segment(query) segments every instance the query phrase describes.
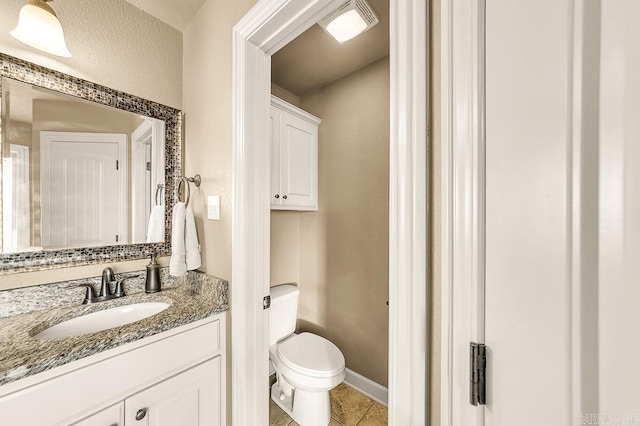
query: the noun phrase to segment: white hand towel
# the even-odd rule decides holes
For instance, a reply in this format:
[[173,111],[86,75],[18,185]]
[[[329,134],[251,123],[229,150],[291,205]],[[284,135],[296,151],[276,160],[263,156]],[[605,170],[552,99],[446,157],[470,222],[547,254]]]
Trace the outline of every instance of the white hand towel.
[[182,276],[186,275],[186,259],[185,236],[185,205],[183,202],[179,202],[174,205],[173,211],[171,240],[172,252],[170,259],[170,268],[169,273],[173,276]]
[[147,236],[147,243],[163,242],[165,237],[164,206],[160,205],[156,205],[152,209],[149,220]]
[[198,240],[194,214],[191,206],[187,206],[185,214],[185,235],[186,257],[186,270],[195,270],[201,266],[201,259],[200,246]]

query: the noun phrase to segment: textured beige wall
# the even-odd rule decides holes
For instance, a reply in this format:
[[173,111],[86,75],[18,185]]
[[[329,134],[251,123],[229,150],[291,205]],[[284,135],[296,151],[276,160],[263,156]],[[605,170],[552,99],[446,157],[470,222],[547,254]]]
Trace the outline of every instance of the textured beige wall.
[[[7,54],[109,87],[177,108],[182,108],[182,35],[179,31],[141,11],[123,0],[102,0],[98,2],[90,2],[74,0],[58,0],[52,4],[62,22],[68,46],[74,56],[70,58],[57,58],[37,51],[22,44],[10,36],[9,32],[15,27],[19,10],[25,2],[10,0],[0,0],[0,51]],[[81,267],[0,276],[0,289],[4,289],[99,275],[105,266],[112,266],[117,273],[143,269],[149,260],[139,260],[112,264],[100,264]]]
[[73,54],[73,58],[60,58],[42,53],[15,40],[9,33],[15,27],[20,9],[27,2],[14,0],[0,0],[0,51],[10,55],[100,84],[180,109],[182,105],[182,33],[122,0],[81,1],[77,0],[56,0],[52,5],[62,23],[68,47]]
[[[207,0],[184,33],[184,57],[183,108],[185,115],[184,145],[185,149],[185,173],[190,176],[199,173],[203,179],[200,189],[192,188],[191,198],[196,220],[196,225],[202,249],[202,270],[226,279],[231,279],[231,239],[232,153],[232,28],[258,0],[236,0],[232,2],[221,0]],[[227,315],[227,423],[231,425],[231,319]],[[221,221],[206,221],[206,196],[221,194]],[[233,283],[231,283],[230,293],[231,309],[233,309]]]
[[[202,248],[202,269],[217,276],[227,279],[231,279],[232,161],[232,27],[248,12],[257,0],[239,0],[232,2],[220,0],[207,0],[184,34],[184,95],[185,130],[184,136],[185,154],[185,173],[191,176],[199,172],[203,182],[199,189],[192,188],[191,197],[199,237]],[[221,221],[206,221],[206,196],[221,194]]]
[[271,85],[271,94],[295,106],[300,107],[300,97],[272,82]]
[[[388,207],[389,143],[389,62],[387,57],[301,98],[302,109],[322,118],[319,140],[319,212],[292,213],[289,217],[280,217],[282,212],[272,212],[272,281],[276,276],[289,277],[282,273],[291,263],[290,276],[298,275],[301,292],[298,328],[316,333],[333,341],[345,355],[347,367],[382,385],[387,386],[388,334],[388,309],[385,303],[388,297]],[[288,233],[277,232],[299,226],[299,266],[295,266],[294,242]],[[288,264],[279,264],[284,259]]]

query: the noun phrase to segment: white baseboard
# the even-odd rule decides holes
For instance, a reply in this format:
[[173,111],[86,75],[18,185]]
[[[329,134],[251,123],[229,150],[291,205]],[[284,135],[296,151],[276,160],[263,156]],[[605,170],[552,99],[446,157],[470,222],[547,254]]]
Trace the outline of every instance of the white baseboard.
[[381,385],[347,368],[346,371],[346,376],[344,382],[346,384],[379,403],[387,407],[388,395],[388,389]]

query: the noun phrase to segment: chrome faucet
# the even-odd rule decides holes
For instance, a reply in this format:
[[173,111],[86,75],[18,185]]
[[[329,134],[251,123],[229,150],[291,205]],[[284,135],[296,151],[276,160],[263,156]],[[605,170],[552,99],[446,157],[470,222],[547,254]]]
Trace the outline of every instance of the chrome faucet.
[[[134,277],[128,277],[117,280],[115,279],[115,275],[113,271],[110,267],[105,267],[102,273],[101,287],[100,294],[96,297],[93,286],[89,284],[79,284],[78,287],[86,287],[86,295],[83,304],[89,304],[113,299],[125,296],[123,284],[125,280]],[[111,291],[111,282],[116,282],[115,288],[113,294]]]

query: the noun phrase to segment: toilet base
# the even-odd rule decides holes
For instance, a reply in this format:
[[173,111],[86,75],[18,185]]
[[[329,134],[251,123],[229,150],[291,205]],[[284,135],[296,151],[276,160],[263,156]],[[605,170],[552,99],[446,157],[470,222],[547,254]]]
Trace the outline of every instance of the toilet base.
[[294,389],[290,397],[281,391],[278,380],[272,385],[271,392],[271,397],[273,401],[295,421],[302,426],[327,426],[330,421],[331,412],[329,395],[329,391],[307,391],[298,389]]

